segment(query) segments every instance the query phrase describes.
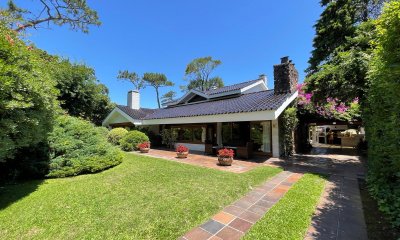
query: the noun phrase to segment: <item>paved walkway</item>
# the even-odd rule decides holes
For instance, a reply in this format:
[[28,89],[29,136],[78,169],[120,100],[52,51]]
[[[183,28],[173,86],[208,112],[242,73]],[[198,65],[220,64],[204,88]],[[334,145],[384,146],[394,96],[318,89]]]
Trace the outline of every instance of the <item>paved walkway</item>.
[[[152,149],[144,155],[155,157],[178,162],[193,165],[205,167],[219,170],[237,173],[243,173],[251,170],[259,166],[263,166],[268,157],[261,157],[255,158],[250,161],[241,160],[235,159],[232,164],[232,166],[220,166],[216,163],[218,163],[217,156],[209,156],[199,153],[190,153],[186,159],[180,159],[176,157],[176,152],[167,150]],[[141,154],[137,152],[133,152],[133,153]]]
[[292,171],[299,172],[311,172],[325,174],[329,176],[328,182],[312,220],[312,223],[304,239],[319,239],[324,240],[326,239],[351,240],[355,239],[360,240],[368,239],[358,184],[358,178],[363,178],[365,171],[362,161],[356,154],[354,149],[348,148],[341,149],[337,146],[321,145],[317,148],[314,148],[310,154],[301,155],[297,155],[292,159],[288,161],[284,161],[276,159],[270,159],[269,164],[283,167]]
[[216,214],[213,218],[201,225],[193,229],[180,238],[182,240],[231,240],[240,239],[259,219],[263,217],[270,208],[281,199],[294,183],[298,181],[302,176],[302,174],[285,171],[278,174],[264,184],[248,193],[248,194],[232,204],[226,207],[220,212]]

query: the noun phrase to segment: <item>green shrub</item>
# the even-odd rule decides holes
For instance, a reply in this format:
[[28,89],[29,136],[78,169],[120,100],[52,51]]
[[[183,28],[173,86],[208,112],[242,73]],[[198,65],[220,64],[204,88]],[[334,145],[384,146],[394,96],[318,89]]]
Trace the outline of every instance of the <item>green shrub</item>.
[[144,142],[148,142],[149,140],[148,136],[142,132],[141,132],[137,130],[132,130],[134,131],[130,131],[121,139],[120,144],[122,149],[126,151],[130,151],[137,150],[137,145]]
[[50,168],[47,177],[64,177],[77,175],[87,173],[94,173],[117,165],[122,162],[123,154],[120,149],[107,142],[106,134],[106,129],[102,127],[95,127],[91,122],[66,115],[56,118],[56,124],[49,137],[50,155]]
[[369,74],[370,88],[367,93],[366,104],[364,112],[365,117],[366,135],[368,142],[368,183],[372,194],[378,201],[380,209],[390,217],[395,226],[400,226],[400,150],[399,146],[400,140],[400,135],[399,133],[400,125],[400,46],[399,42],[400,36],[400,1],[392,1],[384,7],[383,13],[376,22],[377,28],[377,32],[376,47],[374,51],[374,55],[371,61]]
[[296,128],[298,123],[297,112],[297,108],[295,107],[289,107],[283,112],[279,118],[279,135],[281,154],[282,157],[287,157],[293,155],[294,151],[294,141],[293,132]]
[[[53,123],[54,115],[58,107],[56,99],[57,91],[55,88],[55,81],[50,77],[49,72],[52,65],[43,59],[35,48],[27,45],[21,40],[15,32],[10,30],[0,21],[0,127],[0,163],[7,164],[8,161],[18,161],[14,156],[20,149],[34,146],[46,140],[47,135],[50,131]],[[1,164],[0,168],[4,168]]]
[[128,132],[129,131],[123,128],[114,128],[108,132],[107,138],[109,142],[115,145],[119,145],[120,143],[120,141]]

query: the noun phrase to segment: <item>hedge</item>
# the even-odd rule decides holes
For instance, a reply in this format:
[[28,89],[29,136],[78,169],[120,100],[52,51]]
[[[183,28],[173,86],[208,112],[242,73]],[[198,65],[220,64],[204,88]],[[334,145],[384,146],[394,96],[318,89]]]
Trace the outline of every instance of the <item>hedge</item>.
[[366,135],[368,142],[368,182],[370,191],[377,200],[381,210],[389,216],[395,226],[400,226],[400,114],[400,13],[400,1],[393,1],[385,5],[382,15],[376,20],[377,32],[376,44],[373,57],[371,61],[369,73],[370,88],[367,93],[367,98],[364,112],[365,118]]

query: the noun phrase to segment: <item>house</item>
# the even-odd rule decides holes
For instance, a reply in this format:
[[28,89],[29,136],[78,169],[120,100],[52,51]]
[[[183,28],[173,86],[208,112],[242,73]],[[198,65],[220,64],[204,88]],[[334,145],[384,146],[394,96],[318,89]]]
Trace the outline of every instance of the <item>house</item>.
[[183,144],[192,150],[210,152],[218,146],[228,146],[237,150],[238,154],[248,158],[248,153],[280,157],[279,130],[279,115],[293,102],[297,96],[298,73],[289,57],[283,57],[279,65],[274,65],[274,89],[268,90],[265,75],[261,75],[257,79],[207,91],[191,90],[179,99],[168,104],[165,108],[157,109],[140,108],[140,93],[136,91],[129,91],[127,106],[118,106],[107,116],[102,125],[111,128],[118,127],[145,126],[150,128],[153,132],[158,133],[165,128],[171,129],[178,134],[177,144]]

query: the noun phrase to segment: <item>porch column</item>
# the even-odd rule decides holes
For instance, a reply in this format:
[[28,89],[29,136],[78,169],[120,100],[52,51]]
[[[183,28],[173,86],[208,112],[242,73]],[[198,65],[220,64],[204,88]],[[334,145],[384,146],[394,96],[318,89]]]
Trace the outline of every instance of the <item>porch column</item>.
[[222,146],[222,124],[223,123],[219,122],[217,124],[217,142],[218,146]]
[[280,157],[279,137],[279,127],[278,120],[272,120],[272,156],[275,157]]

